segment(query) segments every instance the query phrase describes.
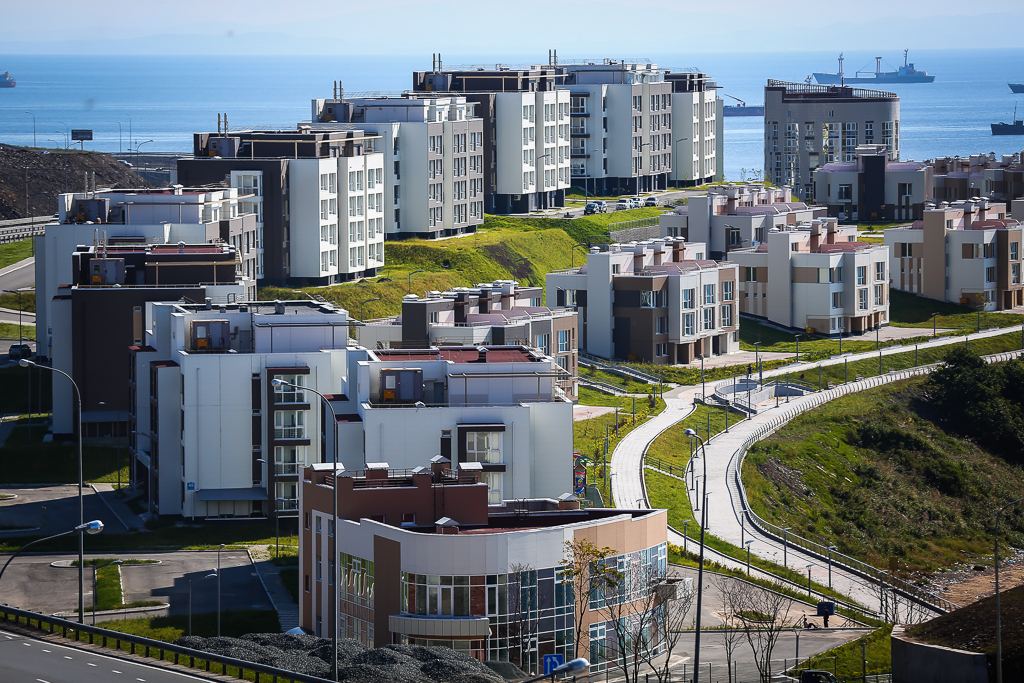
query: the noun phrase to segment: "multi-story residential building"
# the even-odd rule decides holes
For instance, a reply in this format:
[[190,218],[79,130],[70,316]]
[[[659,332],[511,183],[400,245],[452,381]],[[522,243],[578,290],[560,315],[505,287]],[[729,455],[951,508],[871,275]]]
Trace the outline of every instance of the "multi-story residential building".
[[253,131],[202,133],[194,135],[194,158],[177,160],[177,180],[194,185],[228,184],[246,193],[239,198],[258,216],[258,243],[262,265],[259,272],[268,284],[326,285],[373,275],[384,263],[385,189],[389,181],[385,179],[383,154],[376,149],[380,137],[357,130],[333,131]]
[[764,242],[759,245],[730,251],[728,258],[738,266],[740,275],[738,299],[741,313],[788,328],[823,334],[858,334],[888,323],[889,299],[888,247],[856,240],[856,226],[840,227],[835,217],[811,220],[811,224],[770,229]]
[[[322,467],[305,468],[301,485],[300,576],[300,626],[321,637],[333,637],[338,618],[337,634],[375,647],[389,644],[446,645],[481,660],[512,661],[529,673],[542,671],[544,655],[560,654],[568,661],[578,649],[589,659],[592,673],[614,667],[618,656],[613,619],[630,609],[610,609],[604,600],[574,601],[562,568],[566,543],[585,540],[614,551],[608,561],[621,571],[625,581],[617,599],[642,600],[666,580],[667,534],[665,510],[581,509],[577,499],[565,493],[557,498],[506,500],[488,506],[487,486],[477,482],[480,467],[475,461],[437,458],[429,465],[410,470],[388,469],[388,462],[351,469],[345,464],[338,476]],[[332,561],[333,489],[338,488],[337,563]],[[662,647],[657,627],[646,633],[655,654]],[[583,609],[580,632],[577,638],[577,609]],[[330,609],[337,585],[337,611]]]
[[475,232],[484,219],[485,201],[485,140],[484,121],[474,114],[474,104],[464,96],[427,93],[407,93],[399,97],[377,96],[347,98],[337,84],[332,99],[315,99],[312,103],[311,124],[299,124],[299,130],[333,130],[357,128],[381,137],[384,173],[384,233],[388,239],[418,238],[429,239]]
[[498,281],[471,288],[463,287],[444,292],[429,292],[424,299],[410,293],[402,300],[402,314],[378,320],[371,320],[356,328],[356,338],[360,345],[372,349],[403,348],[424,348],[432,346],[455,346],[522,345],[532,347],[553,358],[566,375],[562,387],[571,398],[576,399],[576,378],[578,374],[578,346],[577,313],[571,308],[554,308],[541,306],[543,292],[541,287],[523,287],[514,281]]
[[699,185],[722,179],[724,175],[722,170],[724,142],[724,101],[717,96],[717,84],[704,73],[665,71],[665,79],[672,85],[672,110],[675,114],[672,149],[675,161],[671,168],[669,177],[672,187],[681,187]]
[[430,71],[413,72],[413,88],[417,96],[432,92],[457,93],[476,105],[476,114],[483,120],[483,138],[484,192],[487,198],[487,210],[494,213],[522,213],[563,206],[565,190],[571,186],[569,93],[556,87],[564,80],[564,71],[555,66],[534,66],[519,68],[499,65],[495,68],[473,67],[443,68],[438,59]]
[[950,301],[987,310],[1006,310],[1024,304],[1021,282],[1021,254],[1022,224],[1007,215],[1005,203],[991,201],[983,197],[950,203],[943,202],[925,209],[922,220],[914,223],[912,227],[886,230],[885,244],[891,251],[891,267],[893,287],[934,299]]
[[931,200],[933,191],[932,166],[928,162],[892,161],[884,144],[859,145],[854,152],[855,160],[830,162],[814,170],[815,196],[817,202],[827,207],[829,215],[844,221],[885,221],[920,220],[926,203]]
[[937,158],[929,163],[933,169],[934,195],[935,201],[955,201],[984,196],[992,200],[1009,202],[1024,196],[1024,166],[1021,162],[1020,153],[996,157],[995,153],[971,155],[966,157],[951,157]]
[[[53,368],[70,374],[81,391],[82,407],[81,418],[84,437],[127,437],[131,399],[128,388],[130,347],[144,343],[144,307],[151,302],[185,301],[226,303],[246,300],[250,282],[238,273],[238,254],[234,247],[226,244],[171,245],[149,242],[144,235],[133,240],[123,235],[111,244],[109,238],[88,247],[82,246],[67,258],[72,262],[72,278],[58,287],[48,306],[48,346]],[[76,397],[70,383],[55,373],[52,377],[54,435],[75,434]]]
[[[412,468],[427,464],[434,455],[481,461],[489,493],[493,499],[558,495],[572,485],[572,402],[560,386],[566,375],[551,358],[521,346],[455,347],[372,351],[347,345],[350,322],[346,311],[308,300],[224,305],[146,304],[144,345],[132,346],[131,404],[132,447],[139,481],[145,486],[151,511],[163,515],[237,518],[295,512],[297,467],[337,459],[354,468],[389,458],[395,467]],[[275,377],[300,387],[273,386]],[[278,503],[268,510],[264,503],[271,494]],[[329,408],[308,388],[326,396]]]
[[899,98],[895,93],[842,86],[827,86],[769,80],[765,88],[765,179],[779,185],[791,185],[798,196],[806,201],[816,201],[813,170],[829,162],[855,162],[858,145],[884,144],[890,160],[898,160],[900,151]]
[[764,242],[770,229],[798,225],[826,215],[825,207],[808,205],[793,198],[790,188],[767,187],[760,183],[712,186],[705,195],[690,197],[687,204],[661,216],[659,222],[662,236],[683,238],[689,241],[707,244],[709,258],[720,259],[727,258],[731,250],[747,246],[756,246]]
[[[599,63],[592,61],[564,65],[565,75],[564,84],[571,94],[570,109],[572,132],[572,183],[596,195],[633,194],[667,188],[673,166],[673,148],[679,135],[673,136],[673,84],[667,81],[665,73],[655,64],[606,59]],[[696,118],[701,119],[705,113],[702,108]],[[703,148],[697,151],[697,157],[702,154]]]
[[635,244],[610,244],[605,252],[594,246],[588,255],[586,264],[578,268],[550,273],[546,277],[547,297],[561,305],[576,305],[581,321],[581,348],[598,356],[663,364],[689,363],[697,357],[732,353],[739,349],[736,285],[739,273],[735,264],[719,262],[705,258],[705,245],[680,238],[666,238]]
[[[345,311],[312,301],[217,304],[146,303],[143,343],[132,346],[128,389],[131,395],[130,440],[136,484],[143,489],[144,501],[152,513],[192,518],[296,516],[299,467],[323,461],[322,436],[328,416],[320,398],[304,390],[271,385],[274,378],[313,389],[331,397],[349,395],[347,342],[349,320]],[[358,423],[358,416],[339,410],[338,424]]]

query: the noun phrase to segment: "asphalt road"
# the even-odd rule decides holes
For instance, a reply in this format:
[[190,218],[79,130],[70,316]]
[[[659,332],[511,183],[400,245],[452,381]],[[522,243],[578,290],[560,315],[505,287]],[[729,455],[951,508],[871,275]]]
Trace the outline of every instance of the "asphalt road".
[[[159,559],[161,564],[121,566],[125,602],[156,600],[171,604],[169,610],[147,612],[150,617],[169,614],[188,615],[189,578],[193,580],[193,613],[210,612],[217,610],[217,580],[203,580],[217,565],[217,551],[164,551],[90,552],[86,536],[86,559],[98,557],[116,559]],[[78,573],[76,568],[50,566],[53,561],[76,559],[76,553],[18,556],[5,572],[0,589],[0,603],[48,614],[77,608]],[[221,602],[223,610],[274,609],[245,552],[224,550],[221,554]],[[92,601],[91,569],[86,568],[85,602],[88,606]],[[0,562],[6,561],[7,555],[2,555]]]
[[22,288],[30,288],[35,286],[35,279],[34,257],[30,257],[0,270],[0,289],[15,290]]
[[184,683],[188,681],[208,681],[208,679],[137,663],[126,659],[108,656],[61,645],[5,631],[0,631],[0,680],[33,683],[109,683],[113,681],[148,683]]
[[[0,538],[23,535],[42,536],[63,532],[77,524],[78,512],[77,484],[58,484],[54,485],[20,485],[16,487],[0,486],[0,493],[15,494],[17,498],[0,501],[0,521],[4,526],[30,528],[38,527],[38,531],[0,531]],[[128,532],[124,526],[91,488],[87,486],[83,490],[83,505],[85,521],[99,519],[105,523],[103,534]],[[85,546],[88,550],[88,539]]]

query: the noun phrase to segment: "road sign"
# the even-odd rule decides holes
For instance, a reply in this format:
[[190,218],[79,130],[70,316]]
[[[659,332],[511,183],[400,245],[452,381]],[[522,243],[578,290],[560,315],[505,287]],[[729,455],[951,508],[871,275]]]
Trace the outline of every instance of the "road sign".
[[90,129],[71,129],[71,140],[76,141],[89,141],[93,140],[93,131]]
[[187,482],[187,490],[192,491],[196,490],[195,489],[195,483],[193,482]]
[[560,654],[552,654],[550,655],[544,655],[543,660],[544,670],[544,674],[547,675],[551,674],[555,669],[564,663],[564,656]]

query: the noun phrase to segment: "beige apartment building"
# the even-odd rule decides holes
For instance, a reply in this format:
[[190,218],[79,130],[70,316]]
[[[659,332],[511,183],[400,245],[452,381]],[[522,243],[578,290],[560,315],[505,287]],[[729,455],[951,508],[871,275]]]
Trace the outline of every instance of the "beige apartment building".
[[1005,203],[980,198],[949,203],[943,202],[924,211],[923,220],[914,222],[913,227],[886,230],[885,243],[891,250],[892,287],[934,299],[950,301],[990,311],[1005,310],[1024,304],[1021,283],[1021,256],[1022,224],[1009,216]]

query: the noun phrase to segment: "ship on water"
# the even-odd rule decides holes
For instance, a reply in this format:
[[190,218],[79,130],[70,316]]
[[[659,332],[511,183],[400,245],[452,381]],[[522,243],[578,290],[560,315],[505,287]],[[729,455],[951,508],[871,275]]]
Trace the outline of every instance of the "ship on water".
[[2,74],[0,74],[0,88],[12,88],[16,86],[16,82],[9,72],[5,72]]
[[1024,83],[1008,83],[1010,88],[1013,93],[1024,93]]
[[742,100],[730,95],[725,96],[737,101],[738,105],[723,105],[723,115],[727,117],[750,116],[764,116],[764,105],[748,105]]
[[839,73],[812,73],[816,82],[823,85],[897,83],[933,83],[936,77],[923,71],[916,70],[914,63],[908,63],[908,50],[904,50],[904,64],[895,71],[882,71],[881,62],[883,57],[876,57],[876,68],[874,72],[858,70],[853,76],[846,76],[843,69],[844,57],[842,52],[838,58],[839,64]]
[[1024,121],[1017,119],[1017,109],[1015,105],[1013,123],[1008,124],[1004,122],[994,123],[990,124],[993,135],[1024,135]]

